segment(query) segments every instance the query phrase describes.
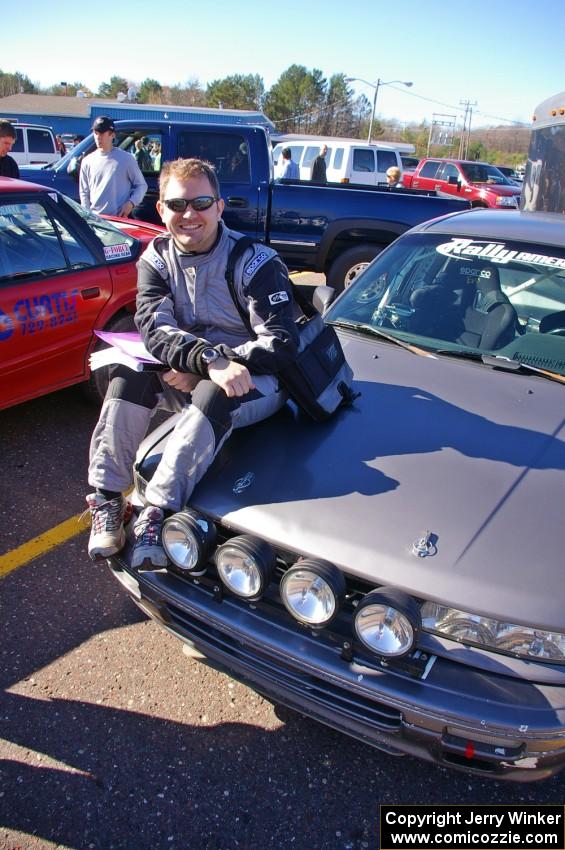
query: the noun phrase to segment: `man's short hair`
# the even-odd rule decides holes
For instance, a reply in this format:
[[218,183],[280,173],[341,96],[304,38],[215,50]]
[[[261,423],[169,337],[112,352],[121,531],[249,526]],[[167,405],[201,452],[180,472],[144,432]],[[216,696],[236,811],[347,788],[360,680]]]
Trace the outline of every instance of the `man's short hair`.
[[284,147],[282,150],[282,154],[283,158],[287,159],[291,159],[291,149],[288,147]]
[[216,198],[220,198],[220,187],[217,175],[213,165],[208,161],[196,158],[188,158],[184,159],[178,159],[165,162],[161,170],[159,182],[160,192],[160,200],[163,200],[169,180],[172,178],[182,181],[196,177],[205,177],[210,184],[213,194]]
[[11,123],[7,121],[0,121],[0,137],[6,137],[8,136],[14,139],[17,137],[17,131]]

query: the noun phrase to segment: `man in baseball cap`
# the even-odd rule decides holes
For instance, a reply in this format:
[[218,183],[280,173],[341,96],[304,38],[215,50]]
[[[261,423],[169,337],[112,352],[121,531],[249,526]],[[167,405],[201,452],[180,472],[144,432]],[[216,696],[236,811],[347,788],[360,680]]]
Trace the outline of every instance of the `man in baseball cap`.
[[107,116],[100,116],[95,119],[92,128],[93,132],[97,132],[102,133],[106,132],[111,131],[115,134],[115,127],[113,119]]
[[129,217],[134,207],[140,204],[147,190],[147,184],[134,157],[122,149],[114,147],[115,127],[113,119],[108,116],[97,116],[92,127],[96,146],[96,150],[84,158],[81,166],[79,186],[80,202],[83,207],[98,213]]

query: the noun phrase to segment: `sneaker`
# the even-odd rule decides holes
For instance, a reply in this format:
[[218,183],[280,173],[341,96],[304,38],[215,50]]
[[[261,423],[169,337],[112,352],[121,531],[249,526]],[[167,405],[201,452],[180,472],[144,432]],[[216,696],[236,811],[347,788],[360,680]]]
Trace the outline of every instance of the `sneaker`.
[[169,560],[163,548],[161,535],[164,513],[161,508],[150,505],[141,512],[133,527],[135,539],[131,562],[132,567],[142,570],[154,570],[168,566]]
[[91,559],[104,558],[117,553],[124,547],[126,539],[124,524],[129,505],[122,495],[109,500],[99,493],[92,493],[86,497],[91,516],[91,529],[88,547],[88,552]]

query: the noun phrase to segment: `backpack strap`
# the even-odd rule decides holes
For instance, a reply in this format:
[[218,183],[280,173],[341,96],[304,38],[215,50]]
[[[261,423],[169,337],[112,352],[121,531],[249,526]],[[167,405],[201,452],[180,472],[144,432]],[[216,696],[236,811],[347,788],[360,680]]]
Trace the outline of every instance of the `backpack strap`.
[[[257,244],[261,244],[251,237],[243,236],[236,242],[228,257],[225,274],[226,279],[229,291],[233,301],[245,326],[255,340],[257,336],[251,326],[248,313],[244,309],[236,293],[234,279],[235,267],[238,261],[243,255],[247,249]],[[289,278],[290,285],[293,297],[306,317],[310,318],[318,314],[313,306],[294,284]]]
[[258,338],[251,325],[248,313],[244,309],[239,299],[235,290],[234,275],[235,267],[238,261],[243,255],[247,249],[253,246],[257,242],[253,238],[245,236],[236,241],[234,246],[228,256],[225,274],[226,280],[231,297],[246,328],[254,339]]

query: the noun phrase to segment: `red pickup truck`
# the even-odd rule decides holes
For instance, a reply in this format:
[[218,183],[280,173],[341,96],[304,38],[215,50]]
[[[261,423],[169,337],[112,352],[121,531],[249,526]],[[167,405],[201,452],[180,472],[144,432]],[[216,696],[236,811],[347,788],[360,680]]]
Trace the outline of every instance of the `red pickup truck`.
[[421,160],[416,169],[403,175],[403,185],[408,188],[431,190],[468,200],[475,207],[509,208],[514,209],[519,207],[521,188],[507,179],[496,167],[487,163],[463,160],[426,158]]

